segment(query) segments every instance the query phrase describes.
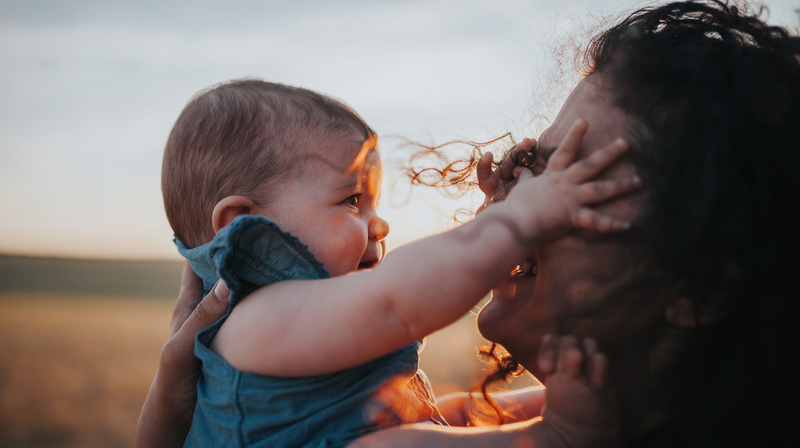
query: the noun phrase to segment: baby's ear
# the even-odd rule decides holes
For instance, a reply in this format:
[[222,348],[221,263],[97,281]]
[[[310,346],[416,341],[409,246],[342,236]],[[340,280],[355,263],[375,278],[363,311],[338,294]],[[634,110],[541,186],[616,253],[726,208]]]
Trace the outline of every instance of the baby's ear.
[[221,229],[230,224],[232,220],[241,215],[247,215],[254,214],[258,207],[252,200],[246,197],[236,195],[226,197],[219,201],[215,206],[212,213],[212,227],[215,234]]

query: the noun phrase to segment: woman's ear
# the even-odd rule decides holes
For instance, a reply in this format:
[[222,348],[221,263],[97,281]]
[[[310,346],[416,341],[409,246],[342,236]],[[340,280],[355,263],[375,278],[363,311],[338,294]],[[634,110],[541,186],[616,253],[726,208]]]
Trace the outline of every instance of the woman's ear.
[[221,229],[230,224],[233,219],[241,215],[246,215],[255,214],[258,209],[257,204],[247,197],[235,195],[226,197],[219,201],[215,206],[212,213],[212,227],[215,234]]

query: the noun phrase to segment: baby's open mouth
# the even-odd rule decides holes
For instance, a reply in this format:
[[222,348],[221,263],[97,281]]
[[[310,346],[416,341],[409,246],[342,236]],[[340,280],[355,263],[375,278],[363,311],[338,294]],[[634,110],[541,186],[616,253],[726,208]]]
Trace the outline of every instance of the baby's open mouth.
[[526,261],[521,264],[517,266],[512,270],[511,275],[513,277],[533,277],[537,276],[538,272],[538,265],[535,263],[530,261]]
[[369,261],[371,262],[362,262],[358,264],[357,270],[368,269],[374,268],[378,263],[374,261]]

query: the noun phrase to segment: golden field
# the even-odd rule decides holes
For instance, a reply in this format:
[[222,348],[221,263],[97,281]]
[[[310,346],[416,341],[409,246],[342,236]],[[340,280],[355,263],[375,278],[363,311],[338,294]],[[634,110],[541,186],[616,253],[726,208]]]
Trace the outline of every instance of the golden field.
[[123,447],[132,445],[133,433],[139,410],[158,362],[159,349],[166,336],[171,308],[168,301],[122,299],[106,300],[95,298],[64,298],[48,296],[5,296],[0,299],[0,398],[0,447]]
[[[125,262],[36,259],[0,255],[0,447],[60,448],[131,447],[139,412],[158,362],[160,348],[166,338],[174,299],[178,286],[181,264],[173,262]],[[430,377],[437,395],[465,389],[481,378],[484,365],[475,358],[476,347],[484,342],[474,329],[474,318],[467,316],[455,324],[429,337],[422,357],[422,366]]]

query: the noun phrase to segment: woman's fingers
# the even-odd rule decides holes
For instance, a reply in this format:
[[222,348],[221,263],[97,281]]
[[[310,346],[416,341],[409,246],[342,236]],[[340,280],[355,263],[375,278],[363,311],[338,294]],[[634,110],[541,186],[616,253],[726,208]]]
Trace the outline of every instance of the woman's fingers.
[[179,296],[174,311],[170,336],[162,348],[159,366],[144,403],[136,431],[135,447],[162,447],[183,446],[190,424],[196,402],[197,381],[201,367],[199,359],[194,356],[193,349],[196,335],[203,329],[211,325],[224,315],[228,307],[229,290],[223,281],[219,281],[208,295],[203,299],[203,282],[191,269],[188,264],[184,269]]
[[197,334],[215,322],[224,315],[228,306],[228,288],[221,279],[208,295],[200,301],[176,331],[171,335],[166,344],[162,347],[161,360],[161,365],[165,367],[162,374],[160,367],[159,375],[178,378],[169,380],[179,382],[181,378],[193,375],[199,367],[199,361],[193,354],[194,341]]
[[554,153],[550,157],[547,163],[547,171],[560,171],[565,169],[570,166],[575,159],[583,138],[588,128],[587,122],[582,119],[578,119],[573,125]]
[[601,389],[607,386],[608,382],[608,359],[605,354],[597,352],[591,359],[592,367],[591,374],[589,377],[589,381],[591,386],[596,389]]
[[215,322],[224,315],[228,307],[229,290],[224,281],[219,280],[210,293],[200,301],[178,331],[179,334],[184,335],[193,342],[195,335]]
[[194,310],[203,297],[203,283],[201,278],[195,274],[188,262],[186,262],[182,274],[180,290],[173,313],[170,331],[170,337],[176,333]]
[[598,379],[603,380],[604,378],[605,371],[598,371],[598,369],[602,369],[603,366],[597,365],[596,361],[602,356],[599,351],[598,346],[595,340],[591,338],[586,338],[581,341],[581,345],[585,356],[585,363],[584,372],[591,386],[595,386],[592,382],[596,375]]
[[549,375],[555,372],[557,360],[558,350],[557,337],[551,333],[544,336],[544,337],[538,352],[538,356],[537,361],[538,367],[545,375]]
[[565,335],[567,336],[562,336],[558,342],[558,347],[559,351],[557,365],[557,371],[568,374],[570,377],[574,378],[578,377],[582,372],[583,355],[578,346],[578,342],[577,338],[571,335]]

